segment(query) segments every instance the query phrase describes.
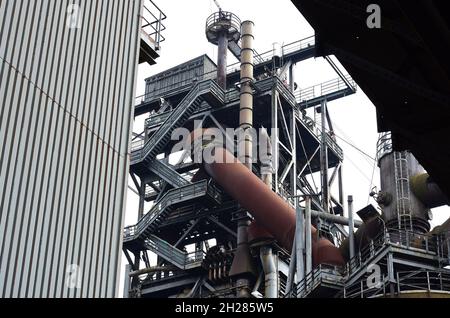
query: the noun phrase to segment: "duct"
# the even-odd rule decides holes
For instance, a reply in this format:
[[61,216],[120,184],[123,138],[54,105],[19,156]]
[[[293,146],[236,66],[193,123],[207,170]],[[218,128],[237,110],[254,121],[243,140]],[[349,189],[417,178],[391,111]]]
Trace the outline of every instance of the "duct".
[[436,183],[431,180],[428,173],[423,173],[415,175],[410,178],[410,182],[411,190],[424,205],[429,208],[434,208],[445,205],[449,205],[449,200]]
[[260,255],[261,261],[265,275],[265,298],[278,298],[278,278],[276,266],[273,253],[272,252],[272,248],[269,246],[264,246],[260,248]]
[[351,260],[354,256],[355,252],[354,245],[354,229],[353,210],[353,196],[349,195],[348,198],[348,206],[349,226],[349,234],[348,239],[349,237],[349,254]]
[[[296,221],[296,217],[294,209],[280,197],[272,191],[257,177],[224,148],[219,147],[215,147],[213,153],[212,163],[204,163],[205,171],[219,184],[223,187],[225,191],[251,213],[257,222],[265,229],[287,250],[291,252],[295,234]],[[329,249],[329,259],[326,255],[320,254],[325,258],[320,261],[326,263],[340,258],[340,251],[335,247]],[[312,225],[311,230],[311,235],[316,236],[317,231]],[[333,265],[343,265],[342,256],[340,261]],[[311,242],[314,246],[315,241]]]
[[[348,226],[351,222],[349,218],[343,217],[338,215],[334,215],[330,213],[323,212],[314,210],[312,210],[311,213],[312,217],[318,217],[324,220],[337,224]],[[354,224],[354,226],[358,228],[359,227],[363,224],[361,221],[357,220],[353,220]]]

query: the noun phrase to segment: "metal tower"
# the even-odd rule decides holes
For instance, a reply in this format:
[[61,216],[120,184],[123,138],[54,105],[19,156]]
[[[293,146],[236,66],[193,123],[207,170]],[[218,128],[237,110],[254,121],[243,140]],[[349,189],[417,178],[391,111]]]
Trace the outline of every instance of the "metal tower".
[[[342,190],[342,169],[343,153],[336,141],[328,108],[331,101],[356,93],[356,86],[352,79],[342,73],[329,57],[325,58],[337,73],[338,78],[311,88],[297,90],[293,77],[295,64],[316,55],[315,37],[310,37],[285,45],[280,49],[259,54],[252,48],[253,24],[248,21],[241,22],[234,14],[220,10],[208,18],[206,25],[207,40],[219,46],[218,64],[204,55],[146,79],[146,94],[136,99],[135,116],[149,113],[143,133],[136,135],[132,148],[130,173],[140,196],[139,220],[136,225],[125,228],[123,249],[129,263],[126,290],[129,297],[341,297],[379,295],[379,290],[391,293],[416,274],[403,274],[394,263],[405,264],[404,255],[409,255],[409,261],[422,266],[425,259],[430,269],[439,269],[439,278],[449,274],[443,268],[448,262],[449,239],[444,237],[424,239],[401,227],[391,231],[374,206],[369,206],[357,212],[362,221],[354,221],[351,200],[349,200],[349,218],[344,217],[344,194]],[[411,198],[405,183],[409,177],[400,163],[403,157],[396,161],[397,196],[404,203]],[[244,138],[228,138],[229,143],[244,151],[240,154],[221,146],[211,132],[216,129],[225,140],[229,128],[242,130]],[[194,138],[189,141],[194,147],[179,153],[174,163],[171,154],[180,137],[177,128],[182,128]],[[230,165],[193,162],[197,153],[206,153],[238,160]],[[369,263],[380,266],[380,283],[376,285],[378,293],[364,284],[370,274],[367,270]],[[256,146],[256,139],[247,132],[265,127],[265,142]],[[251,148],[268,148],[267,156],[253,160]],[[235,64],[226,66],[227,47],[240,61]],[[196,133],[211,138],[195,147]],[[144,214],[144,200],[153,202],[152,208]],[[402,204],[402,219],[413,213]],[[148,252],[158,255],[157,264],[151,264]],[[320,184],[312,183],[314,175],[320,175]],[[338,182],[337,193],[331,191],[333,182]],[[139,268],[142,260],[146,268]]]

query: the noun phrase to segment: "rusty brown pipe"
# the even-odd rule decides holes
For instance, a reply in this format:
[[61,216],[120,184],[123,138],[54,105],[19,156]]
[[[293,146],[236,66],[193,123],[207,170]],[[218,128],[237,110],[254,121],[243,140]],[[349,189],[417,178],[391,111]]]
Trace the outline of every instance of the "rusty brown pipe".
[[[295,234],[296,218],[295,211],[281,198],[270,189],[256,176],[230,153],[225,149],[216,145],[215,150],[210,150],[212,155],[211,163],[204,163],[205,171],[219,184],[223,187],[225,191],[251,213],[258,223],[272,235],[287,250],[291,252]],[[339,249],[330,242],[324,239],[319,240],[320,244],[317,246],[318,241],[313,239],[313,248],[316,259],[312,262],[316,264],[324,263],[341,266],[345,263],[340,253]],[[311,226],[311,230],[313,238],[317,236],[317,229]],[[199,132],[192,132],[191,136],[200,136]]]

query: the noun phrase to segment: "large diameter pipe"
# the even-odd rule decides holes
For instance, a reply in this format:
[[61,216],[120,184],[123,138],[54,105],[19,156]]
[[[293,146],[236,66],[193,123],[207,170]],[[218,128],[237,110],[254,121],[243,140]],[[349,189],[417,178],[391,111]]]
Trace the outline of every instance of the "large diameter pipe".
[[272,248],[269,246],[262,246],[260,250],[260,255],[261,261],[265,275],[265,298],[278,298],[278,279],[277,270],[275,262],[275,258],[272,252]]
[[412,191],[420,201],[424,204],[429,208],[435,208],[440,206],[447,205],[450,203],[448,199],[437,184],[431,180],[428,173],[423,173],[415,175],[410,178],[410,186]]
[[[291,252],[295,234],[296,222],[296,217],[294,209],[280,197],[268,188],[266,185],[224,148],[216,147],[214,150],[212,163],[204,163],[205,170],[215,181],[223,187],[225,191],[251,213],[258,223],[274,236],[277,241],[287,250]],[[337,263],[333,265],[343,265],[344,262],[338,249],[335,247],[329,248],[327,245],[328,254],[317,254],[324,258],[319,261],[326,263]],[[311,235],[316,236],[317,230],[311,225]],[[316,244],[313,240],[312,245]]]

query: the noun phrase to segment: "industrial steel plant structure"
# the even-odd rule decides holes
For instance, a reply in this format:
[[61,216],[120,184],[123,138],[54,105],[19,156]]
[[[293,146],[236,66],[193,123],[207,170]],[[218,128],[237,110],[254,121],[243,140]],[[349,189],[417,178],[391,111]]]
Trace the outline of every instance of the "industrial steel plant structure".
[[[449,254],[450,242],[446,224],[430,233],[428,209],[448,203],[446,197],[432,181],[411,153],[393,151],[390,134],[381,134],[377,157],[381,173],[381,190],[372,193],[379,206],[370,205],[356,212],[362,221],[355,221],[351,195],[347,199],[349,208],[345,212],[342,173],[343,153],[337,142],[328,108],[332,101],[356,93],[357,86],[351,77],[342,73],[329,56],[325,57],[337,74],[337,78],[308,89],[297,89],[294,77],[296,63],[317,56],[316,40],[314,36],[258,54],[253,47],[253,38],[259,34],[251,21],[241,21],[235,14],[220,9],[207,19],[205,30],[207,40],[218,47],[217,64],[204,55],[146,79],[146,94],[136,99],[135,116],[148,114],[143,132],[133,136],[130,173],[140,197],[138,223],[124,229],[123,249],[128,261],[125,282],[125,296],[130,297],[367,297],[450,296]],[[173,163],[172,149],[178,142],[178,128],[191,132],[189,142],[194,146],[180,152]],[[213,132],[219,130],[234,147],[229,148],[218,142]],[[199,162],[194,159],[206,152],[211,153],[215,160],[211,162]],[[243,132],[243,138],[230,137],[225,134],[230,127]],[[253,149],[266,148],[267,156],[255,158]],[[240,61],[236,64],[226,65],[229,51]],[[251,134],[252,128],[263,130],[259,140]],[[157,254],[157,264],[151,264],[149,253]],[[153,202],[150,211],[144,211],[144,201]],[[320,185],[314,185],[314,175],[320,175]],[[202,136],[200,146],[194,144]],[[218,159],[230,159],[224,163]]]

